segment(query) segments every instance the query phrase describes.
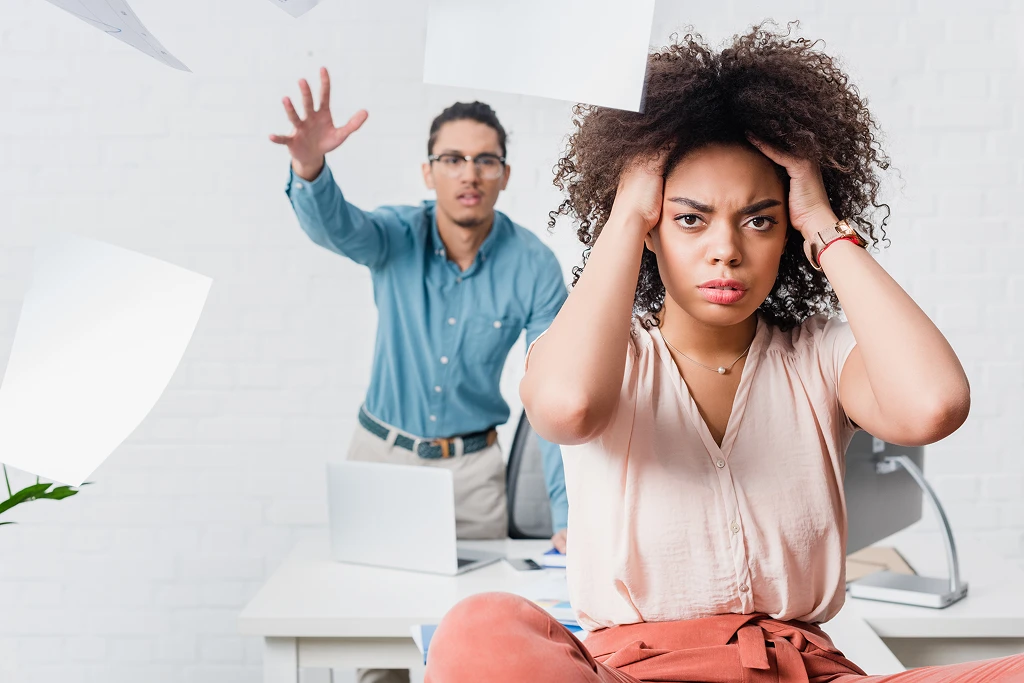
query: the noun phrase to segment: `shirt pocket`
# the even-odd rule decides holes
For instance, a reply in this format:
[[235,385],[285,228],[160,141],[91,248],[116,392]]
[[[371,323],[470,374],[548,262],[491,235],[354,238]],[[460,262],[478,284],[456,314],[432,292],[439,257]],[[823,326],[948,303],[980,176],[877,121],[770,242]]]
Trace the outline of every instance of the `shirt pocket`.
[[463,356],[467,363],[490,365],[503,363],[509,351],[521,333],[523,325],[522,319],[512,315],[502,316],[487,316],[478,314],[467,319],[463,344]]

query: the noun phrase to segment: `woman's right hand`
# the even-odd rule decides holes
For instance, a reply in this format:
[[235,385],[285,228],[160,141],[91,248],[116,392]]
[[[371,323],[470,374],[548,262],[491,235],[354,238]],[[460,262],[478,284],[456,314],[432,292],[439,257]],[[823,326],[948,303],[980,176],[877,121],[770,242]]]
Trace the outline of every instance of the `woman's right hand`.
[[633,160],[625,166],[621,175],[612,209],[612,215],[625,219],[638,218],[642,221],[641,227],[644,236],[659,223],[662,210],[664,187],[664,169],[668,151],[645,155]]
[[284,109],[295,129],[288,135],[270,135],[270,140],[277,144],[286,145],[292,157],[292,166],[296,174],[310,181],[318,176],[323,167],[325,154],[337,148],[366,121],[368,114],[364,109],[354,114],[346,124],[335,128],[330,110],[330,80],[326,68],[320,68],[321,83],[320,108],[315,110],[310,86],[305,79],[300,79],[299,86],[302,96],[305,118],[300,118],[288,97],[283,98]]

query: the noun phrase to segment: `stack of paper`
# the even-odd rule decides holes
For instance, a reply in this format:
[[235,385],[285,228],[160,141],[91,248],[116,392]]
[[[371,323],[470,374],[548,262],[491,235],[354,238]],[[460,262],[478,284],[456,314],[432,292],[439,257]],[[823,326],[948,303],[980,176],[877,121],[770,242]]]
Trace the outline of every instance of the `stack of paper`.
[[516,591],[518,595],[532,601],[547,612],[561,624],[581,638],[583,632],[576,619],[575,614],[569,600],[568,586],[564,576],[550,578],[530,583]]
[[569,602],[564,600],[539,598],[531,600],[536,604],[545,610],[561,624],[574,633],[577,633],[583,630],[576,619],[575,614]]

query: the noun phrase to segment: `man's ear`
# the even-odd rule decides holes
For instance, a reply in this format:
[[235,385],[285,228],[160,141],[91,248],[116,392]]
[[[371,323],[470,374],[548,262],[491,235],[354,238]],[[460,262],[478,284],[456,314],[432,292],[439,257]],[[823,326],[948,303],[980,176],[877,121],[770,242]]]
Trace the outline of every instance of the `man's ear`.
[[504,175],[500,186],[500,190],[504,191],[506,188],[509,181],[511,171],[511,167],[508,165],[506,165],[504,171]]
[[430,162],[424,162],[422,165],[422,171],[424,182],[427,188],[431,190],[436,190],[435,186]]

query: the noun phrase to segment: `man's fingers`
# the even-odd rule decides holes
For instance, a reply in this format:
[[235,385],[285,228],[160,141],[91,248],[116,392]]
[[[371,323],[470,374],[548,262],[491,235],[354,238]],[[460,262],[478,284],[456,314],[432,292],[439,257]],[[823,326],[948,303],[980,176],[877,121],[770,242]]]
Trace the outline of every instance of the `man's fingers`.
[[293,140],[293,136],[287,135],[281,135],[271,134],[269,137],[270,141],[276,144],[287,145]]
[[297,128],[301,125],[301,121],[289,97],[283,97],[283,105],[287,116],[290,122]]
[[341,129],[347,132],[345,134],[350,134],[359,129],[368,118],[368,112],[365,110],[358,110]]
[[298,83],[302,98],[305,116],[308,118],[315,112],[312,95],[308,82],[304,79],[300,79]]
[[325,67],[321,67],[320,72],[321,83],[320,106],[320,111],[328,110],[330,101],[330,81],[327,69]]
[[360,110],[351,117],[348,122],[339,128],[335,129],[335,140],[337,144],[341,144],[350,135],[361,127],[368,117],[368,112],[365,110]]

